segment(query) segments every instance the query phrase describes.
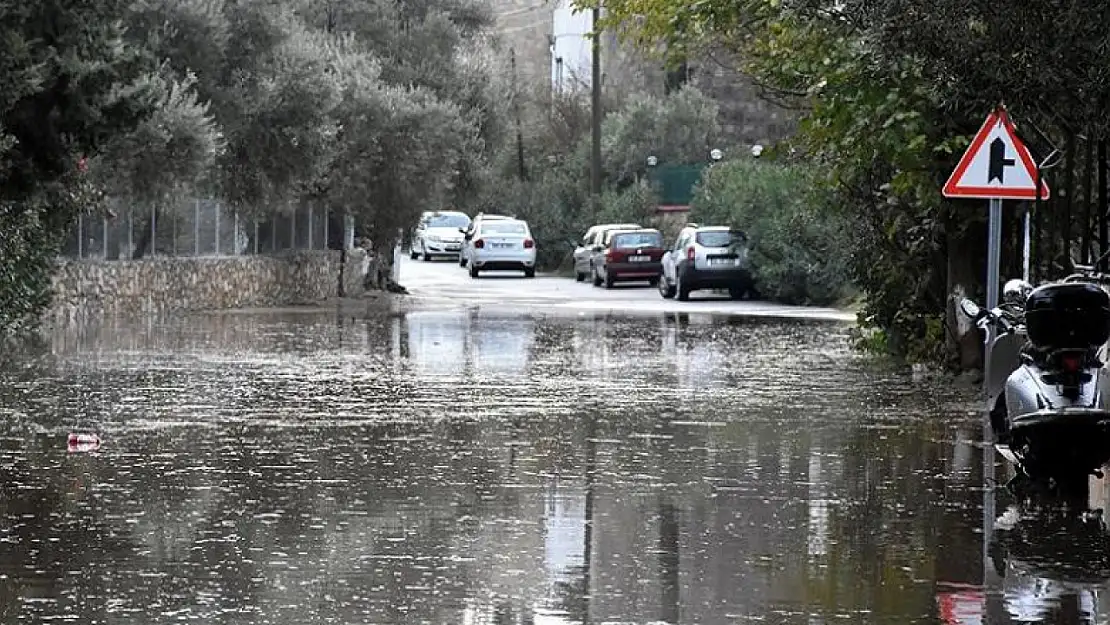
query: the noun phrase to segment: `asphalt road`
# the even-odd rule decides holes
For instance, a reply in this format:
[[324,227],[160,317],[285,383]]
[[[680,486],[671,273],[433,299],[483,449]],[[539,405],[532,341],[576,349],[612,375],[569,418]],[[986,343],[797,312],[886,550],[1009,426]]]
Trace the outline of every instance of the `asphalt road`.
[[621,284],[612,289],[597,287],[588,282],[580,283],[569,277],[540,275],[533,279],[525,279],[521,272],[488,272],[473,280],[455,260],[415,261],[403,255],[398,279],[415,298],[443,304],[470,307],[536,308],[572,312],[682,313],[812,319],[852,322],[856,315],[850,311],[828,308],[787,306],[761,301],[735,301],[710,291],[692,292],[690,302],[663,299],[657,289],[644,282]]

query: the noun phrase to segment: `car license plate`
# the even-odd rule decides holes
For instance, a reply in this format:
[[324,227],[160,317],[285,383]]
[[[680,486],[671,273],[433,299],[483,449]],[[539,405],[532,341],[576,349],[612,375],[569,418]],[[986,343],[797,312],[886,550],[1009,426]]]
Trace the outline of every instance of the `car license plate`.
[[513,243],[494,243],[493,246],[494,247],[501,249],[505,249],[513,247]]
[[644,255],[633,255],[628,257],[629,262],[650,262],[650,256]]
[[733,259],[709,259],[709,266],[724,266],[733,264]]

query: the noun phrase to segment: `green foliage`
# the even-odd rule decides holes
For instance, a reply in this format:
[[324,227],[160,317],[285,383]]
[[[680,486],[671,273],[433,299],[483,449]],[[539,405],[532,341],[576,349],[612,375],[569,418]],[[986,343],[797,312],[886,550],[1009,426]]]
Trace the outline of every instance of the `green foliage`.
[[717,103],[694,88],[684,88],[665,98],[630,98],[624,107],[606,116],[602,127],[603,137],[602,146],[605,171],[610,184],[621,186],[629,184],[646,174],[646,160],[649,155],[655,155],[661,163],[703,163],[708,160],[710,150],[717,147],[720,133]]
[[117,135],[107,141],[101,155],[93,159],[90,167],[105,190],[114,196],[128,199],[148,205],[160,205],[180,190],[194,184],[207,174],[214,163],[219,145],[219,135],[205,104],[199,102],[194,89],[195,80],[190,74],[183,81],[154,74],[145,78],[138,86],[127,88],[150,95],[153,111],[130,132]]
[[718,164],[708,170],[696,190],[690,218],[697,223],[730,225],[746,232],[751,240],[751,260],[758,288],[763,296],[783,303],[825,305],[840,302],[849,292],[850,259],[856,250],[851,238],[851,222],[830,207],[831,196],[818,186],[816,176],[811,168],[768,161],[737,160]]
[[38,314],[50,304],[52,268],[60,241],[80,212],[98,210],[102,197],[99,187],[83,171],[83,156],[92,156],[117,135],[131,131],[157,108],[156,86],[148,78],[157,68],[153,57],[141,48],[126,44],[119,19],[125,4],[114,0],[92,0],[81,2],[0,2],[0,13],[5,16],[0,28],[0,119],[4,124],[0,137],[0,263],[0,333],[7,334],[33,325]]

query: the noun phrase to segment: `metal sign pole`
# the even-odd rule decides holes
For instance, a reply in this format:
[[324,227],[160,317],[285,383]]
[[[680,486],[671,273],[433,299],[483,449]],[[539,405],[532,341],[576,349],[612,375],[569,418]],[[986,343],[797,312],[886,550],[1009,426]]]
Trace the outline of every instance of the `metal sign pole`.
[[1023,233],[1023,279],[1027,282],[1031,282],[1031,220],[1032,206],[1027,206],[1024,214]]
[[[994,439],[989,406],[982,416],[983,456],[983,512],[982,527],[983,535],[982,548],[983,582],[984,590],[995,586],[992,576],[993,569],[989,552],[995,517],[995,499],[993,486],[996,482],[994,455]],[[989,311],[998,306],[999,294],[1002,217],[1002,199],[992,198],[989,203],[987,291],[986,302]],[[990,364],[995,334],[994,326],[988,325],[986,332],[986,344],[984,366],[984,394],[989,398],[989,386],[992,373]],[[1026,270],[1028,273],[1028,255],[1026,255]],[[1028,225],[1028,212],[1025,220]]]

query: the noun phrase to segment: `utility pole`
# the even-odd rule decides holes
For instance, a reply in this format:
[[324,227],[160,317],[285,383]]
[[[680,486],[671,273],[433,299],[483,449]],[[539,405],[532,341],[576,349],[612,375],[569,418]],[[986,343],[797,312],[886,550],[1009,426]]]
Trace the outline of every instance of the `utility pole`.
[[601,88],[600,29],[599,25],[600,17],[600,7],[596,3],[592,10],[592,77],[591,84],[592,118],[591,182],[591,194],[595,209],[600,201],[601,191],[601,125],[602,115]]

